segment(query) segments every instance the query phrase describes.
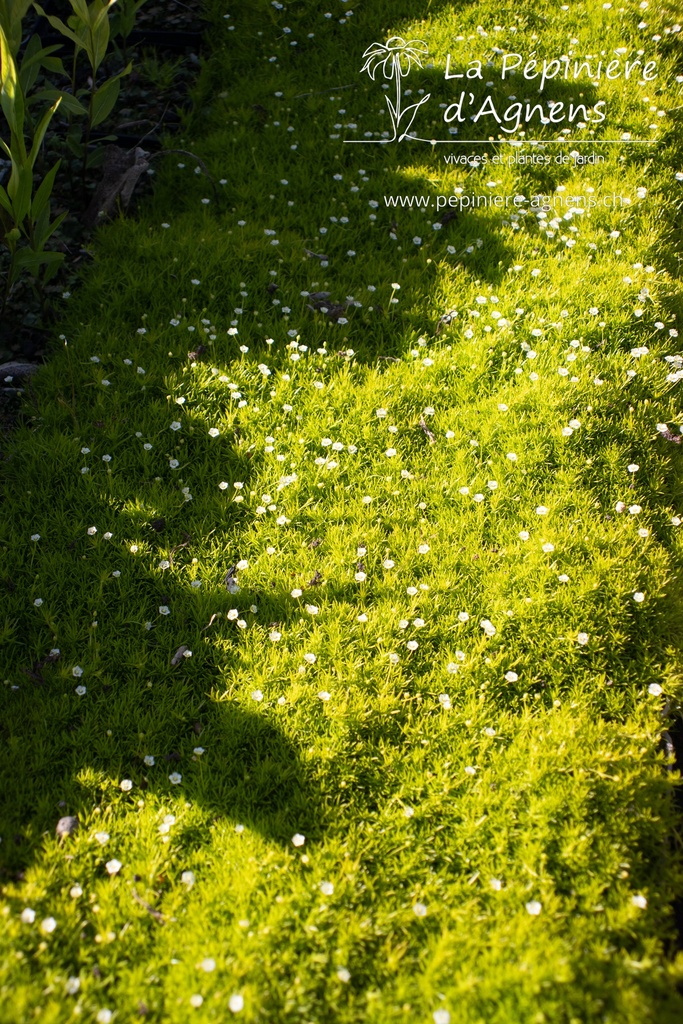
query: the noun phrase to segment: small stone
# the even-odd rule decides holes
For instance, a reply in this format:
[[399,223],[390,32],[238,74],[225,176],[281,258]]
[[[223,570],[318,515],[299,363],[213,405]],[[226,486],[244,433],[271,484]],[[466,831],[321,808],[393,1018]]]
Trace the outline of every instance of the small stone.
[[70,836],[78,830],[80,824],[78,818],[74,816],[65,816],[60,818],[56,826],[56,835],[62,840],[67,837]]

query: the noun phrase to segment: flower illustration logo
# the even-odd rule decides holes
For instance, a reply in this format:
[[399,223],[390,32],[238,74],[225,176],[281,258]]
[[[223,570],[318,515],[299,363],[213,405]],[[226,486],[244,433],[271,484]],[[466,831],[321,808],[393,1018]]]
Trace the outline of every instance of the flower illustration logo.
[[403,107],[402,100],[401,80],[408,75],[414,64],[422,68],[422,60],[428,53],[427,45],[422,40],[413,40],[407,41],[398,36],[391,36],[386,43],[373,43],[363,53],[364,63],[360,72],[367,71],[373,82],[379,70],[385,80],[395,82],[396,91],[394,101],[387,95],[386,100],[392,122],[393,134],[391,141],[401,141],[406,138],[419,108],[431,97],[428,93],[416,103]]

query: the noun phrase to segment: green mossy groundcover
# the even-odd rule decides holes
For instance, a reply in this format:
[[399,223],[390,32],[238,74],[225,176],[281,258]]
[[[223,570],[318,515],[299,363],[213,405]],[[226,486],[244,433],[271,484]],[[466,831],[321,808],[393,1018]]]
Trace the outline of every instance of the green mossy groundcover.
[[[210,47],[177,154],[158,161],[153,196],[135,214],[100,228],[94,264],[65,304],[53,354],[24,397],[24,421],[1,443],[0,1022],[208,1021],[481,1024],[672,1024],[683,1016],[673,905],[681,884],[675,768],[665,732],[677,728],[681,687],[683,503],[679,255],[683,167],[676,13],[665,4],[373,2],[210,3]],[[502,52],[550,58],[568,52],[655,60],[658,77],[547,82],[542,98],[605,105],[605,124],[572,123],[564,141],[520,148],[506,142],[458,148],[392,138],[392,121],[422,137],[508,138],[492,114],[463,124],[443,117],[463,87],[443,74],[480,58],[483,74],[465,85],[500,113],[538,87],[531,78],[501,79]],[[403,62],[398,111],[392,51],[366,49],[396,36],[425,43]],[[466,206],[462,196],[526,196],[527,204]],[[521,125],[528,138],[561,138],[561,125]],[[475,152],[487,160],[448,164],[443,155]],[[582,164],[571,151],[606,157]]]

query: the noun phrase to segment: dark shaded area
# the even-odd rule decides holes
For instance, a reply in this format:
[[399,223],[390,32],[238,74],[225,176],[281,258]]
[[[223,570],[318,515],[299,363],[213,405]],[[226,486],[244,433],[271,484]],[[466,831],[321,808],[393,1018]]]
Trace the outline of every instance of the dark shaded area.
[[[683,779],[683,719],[679,708],[677,713],[670,720],[668,730],[663,736],[663,745],[666,755],[675,758],[670,770],[676,770]],[[672,907],[677,935],[676,949],[679,951],[683,950],[683,892],[676,896],[672,903]],[[683,787],[679,784],[674,791],[674,799],[679,818],[683,823]],[[674,834],[670,838],[670,843],[673,853],[677,855],[681,842],[680,836]],[[683,984],[678,986],[680,994],[683,995]]]
[[[216,690],[226,690],[220,672],[228,659],[239,660],[242,630],[225,615],[232,607],[244,614],[257,595],[229,591],[240,575],[234,565],[240,559],[238,522],[220,516],[232,542],[223,554],[221,589],[189,601],[189,588],[147,571],[128,549],[118,549],[114,558],[129,587],[119,600],[130,612],[126,626],[98,626],[98,635],[109,651],[110,663],[64,684],[53,675],[63,656],[50,653],[52,643],[68,642],[40,627],[46,651],[21,667],[24,683],[0,690],[0,786],[5,794],[0,809],[0,874],[11,877],[21,873],[41,847],[43,832],[53,833],[59,817],[72,815],[83,818],[106,798],[93,773],[104,772],[116,785],[126,777],[134,783],[131,801],[146,791],[183,796],[212,814],[256,830],[272,841],[288,845],[297,831],[312,839],[322,834],[325,818],[322,795],[301,754],[301,746],[285,732],[286,710],[247,711],[231,696],[216,697]],[[118,536],[142,534],[171,565],[190,564],[196,538],[189,534],[183,510],[147,519],[144,514],[117,512],[110,495],[101,494],[98,518],[106,518]],[[258,599],[261,622],[267,614],[274,627],[299,615],[289,595],[277,592]],[[89,538],[76,522],[71,535],[58,544],[65,581],[69,578],[71,561],[86,556]],[[82,608],[81,619],[86,622],[95,593],[71,592],[64,582],[63,601]],[[249,487],[250,465],[232,456],[233,469]],[[199,456],[206,441],[189,437],[188,457]],[[0,595],[16,589],[10,577],[0,576]],[[73,692],[82,681],[88,691],[80,700]],[[167,776],[178,772],[183,783],[176,787]],[[131,484],[136,493],[144,492],[143,479]],[[147,753],[156,757],[154,767],[143,762]],[[144,631],[144,618],[154,621],[153,630]],[[158,613],[161,605],[170,609],[167,618]],[[85,782],[76,780],[85,768]]]
[[[5,755],[12,758],[0,774],[6,796],[0,829],[4,839],[0,853],[4,878],[19,877],[42,846],[42,833],[54,834],[58,819],[72,814],[82,822],[102,800],[111,800],[111,789],[103,792],[91,773],[77,781],[75,777],[85,766],[108,773],[116,786],[124,777],[132,780],[131,803],[150,792],[187,799],[210,814],[239,823],[277,843],[289,844],[296,831],[311,839],[321,836],[321,810],[313,782],[303,767],[297,747],[270,715],[246,712],[233,701],[211,701],[186,679],[165,685],[181,688],[187,703],[187,717],[177,717],[156,681],[152,691],[139,679],[115,683],[118,700],[125,690],[126,721],[117,723],[117,748],[125,753],[110,762],[106,756],[107,737],[103,735],[112,684],[91,684],[82,704],[55,700],[43,689],[24,688],[31,697],[12,708],[6,705],[0,730]],[[47,751],[28,753],[34,738],[42,733],[46,713],[50,716],[54,742]],[[138,731],[145,731],[144,746],[155,750],[156,765],[148,767],[136,749],[140,747]],[[40,804],[33,803],[33,781],[40,776]],[[177,772],[183,779],[175,786],[167,778]],[[206,753],[194,756],[193,750],[203,745]],[[17,772],[23,781],[17,793]]]

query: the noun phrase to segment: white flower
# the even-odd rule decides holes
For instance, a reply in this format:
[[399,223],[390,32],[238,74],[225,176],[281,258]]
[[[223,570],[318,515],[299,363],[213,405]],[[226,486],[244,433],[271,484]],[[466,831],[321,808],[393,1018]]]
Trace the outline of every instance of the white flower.
[[509,682],[516,682],[519,678],[517,672],[511,671],[506,672],[504,678]]
[[546,515],[548,511],[547,507],[543,506],[544,505],[539,505],[535,510],[538,515]]
[[244,1006],[244,999],[242,995],[236,994],[232,994],[228,1002],[228,1006],[232,1013],[236,1013],[240,1012]]
[[305,836],[299,833],[295,833],[292,838],[291,843],[296,847],[300,847],[304,845],[305,841]]
[[218,429],[219,428],[211,427],[208,432],[210,437],[215,437],[219,436],[220,432]]
[[635,592],[633,595],[633,600],[637,603],[642,603],[645,598],[645,594],[642,592]]
[[476,768],[472,766],[466,766],[464,770],[466,774],[470,776],[474,776],[476,773]]
[[579,632],[577,636],[577,641],[581,646],[586,645],[589,641],[589,635],[584,632]]
[[133,781],[129,779],[125,779],[120,782],[120,787],[123,792],[130,792],[133,787]]
[[149,767],[154,766],[155,764],[155,757],[152,755],[146,755],[144,758],[144,764]]
[[85,686],[81,685],[80,685],[75,688],[75,693],[79,696],[84,696],[87,691]]
[[524,904],[528,914],[532,916],[539,916],[542,910],[542,906],[540,902],[535,900]]
[[308,603],[305,607],[306,612],[313,616],[319,614],[319,607]]
[[327,881],[323,881],[318,885],[320,890],[323,895],[332,895],[334,891],[334,886],[331,882]]
[[640,909],[645,909],[647,906],[647,899],[643,895],[637,894],[631,897],[631,904],[636,907]]
[[79,978],[75,976],[72,976],[67,979],[65,986],[65,990],[67,994],[72,995],[76,994],[79,991],[81,983]]
[[438,1009],[432,1014],[433,1018],[434,1024],[450,1024],[451,1017],[449,1011],[442,1009]]
[[321,691],[317,694],[319,699],[324,702],[328,702],[331,698],[331,694],[327,691]]
[[199,1008],[203,1003],[203,996],[200,994],[193,994],[189,999],[190,1005],[194,1008]]
[[657,683],[651,683],[648,688],[648,693],[653,696],[660,696],[663,691],[661,685]]
[[98,832],[94,834],[94,838],[101,844],[99,845],[104,845],[108,842],[110,837],[108,833],[104,832]]
[[251,697],[255,702],[261,702],[263,699],[263,694],[261,690],[256,690],[252,692]]
[[118,873],[122,867],[122,863],[116,859],[112,859],[106,863],[105,867],[109,875],[112,876]]
[[21,912],[20,918],[23,923],[32,924],[35,920],[36,914],[34,910],[30,908],[26,908]]
[[413,907],[414,914],[418,917],[425,917],[427,913],[427,908],[425,904],[421,902],[417,902]]
[[316,662],[317,658],[315,654],[311,652],[304,654],[304,661],[309,664],[313,664]]
[[195,877],[194,873],[190,870],[184,870],[181,875],[181,881],[189,890],[195,883]]
[[212,958],[208,957],[203,959],[199,965],[199,969],[200,969],[207,973],[210,973],[214,971],[216,967],[216,961]]
[[96,1020],[97,1024],[111,1024],[113,1014],[111,1010],[104,1008],[99,1010],[96,1016]]
[[169,775],[169,780],[172,784],[177,785],[182,781],[182,776],[179,772],[174,772]]
[[158,610],[160,615],[164,616],[168,616],[170,614],[170,610],[167,605],[162,605],[161,607],[160,605]]
[[418,553],[423,554],[425,554],[429,552],[430,548],[429,544],[425,543],[423,543],[418,546]]

